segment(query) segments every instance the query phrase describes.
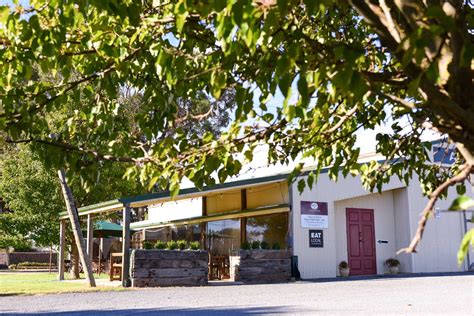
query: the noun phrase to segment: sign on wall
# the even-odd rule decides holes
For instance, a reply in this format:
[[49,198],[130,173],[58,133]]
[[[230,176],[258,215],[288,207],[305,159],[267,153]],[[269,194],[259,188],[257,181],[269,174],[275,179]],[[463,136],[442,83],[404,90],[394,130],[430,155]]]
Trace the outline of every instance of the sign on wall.
[[309,247],[318,248],[320,248],[324,247],[323,235],[323,231],[321,230],[309,230]]
[[329,226],[328,206],[326,202],[305,201],[301,201],[301,226],[304,228],[318,228],[322,229],[330,227]]
[[434,146],[433,149],[433,160],[435,163],[439,163],[452,165],[455,161],[456,160],[456,156],[455,149],[453,148],[447,148],[440,146]]

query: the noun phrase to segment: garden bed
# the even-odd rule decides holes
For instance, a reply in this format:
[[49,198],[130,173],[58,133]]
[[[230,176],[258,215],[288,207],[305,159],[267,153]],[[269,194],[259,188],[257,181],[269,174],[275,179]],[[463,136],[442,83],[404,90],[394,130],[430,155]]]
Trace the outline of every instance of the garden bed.
[[240,250],[237,256],[230,256],[230,267],[231,279],[247,283],[272,283],[289,282],[291,279],[291,252],[288,250]]
[[[16,265],[20,263],[31,262],[42,264],[47,263],[49,267],[50,253],[48,252],[13,252],[9,253],[0,253],[0,269],[2,268],[6,269],[11,265]],[[52,261],[55,266],[57,259],[57,253],[52,252]]]
[[208,252],[201,250],[133,250],[131,254],[131,273],[132,287],[153,287],[176,286],[200,286],[208,284]]

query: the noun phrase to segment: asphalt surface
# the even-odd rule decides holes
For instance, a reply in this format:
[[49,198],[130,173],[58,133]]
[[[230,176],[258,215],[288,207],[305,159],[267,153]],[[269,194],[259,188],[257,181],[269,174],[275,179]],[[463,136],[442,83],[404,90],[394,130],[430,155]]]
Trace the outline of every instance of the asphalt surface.
[[344,281],[320,282],[298,282],[286,284],[262,285],[227,285],[202,287],[133,289],[128,291],[118,292],[80,293],[29,296],[0,296],[0,314],[5,315],[136,315],[153,314],[176,315],[192,314],[201,315],[225,315],[288,314],[371,315],[375,314],[474,315],[474,275],[450,275],[448,276],[433,276],[410,278],[381,278]]

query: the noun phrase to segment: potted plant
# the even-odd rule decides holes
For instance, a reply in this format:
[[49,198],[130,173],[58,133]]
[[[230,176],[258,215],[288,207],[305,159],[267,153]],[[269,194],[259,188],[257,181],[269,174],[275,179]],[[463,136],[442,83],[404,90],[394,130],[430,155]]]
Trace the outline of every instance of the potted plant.
[[179,250],[183,250],[185,249],[187,244],[186,240],[178,240],[177,243],[177,247]]
[[166,248],[166,243],[164,241],[158,240],[155,244],[155,249],[162,250]]
[[343,277],[347,277],[349,276],[350,268],[347,262],[345,261],[341,261],[339,264],[339,271],[341,276]]
[[192,241],[194,242],[190,242],[189,245],[190,250],[200,250],[200,242],[198,241]]
[[390,274],[398,274],[399,270],[400,261],[396,259],[392,258],[390,258],[386,260],[384,264],[389,268]]
[[144,240],[142,244],[142,249],[147,249],[145,250],[153,249],[153,245],[151,241],[145,240]]
[[176,241],[172,240],[171,240],[166,243],[166,249],[169,250],[176,250],[178,247],[178,245]]

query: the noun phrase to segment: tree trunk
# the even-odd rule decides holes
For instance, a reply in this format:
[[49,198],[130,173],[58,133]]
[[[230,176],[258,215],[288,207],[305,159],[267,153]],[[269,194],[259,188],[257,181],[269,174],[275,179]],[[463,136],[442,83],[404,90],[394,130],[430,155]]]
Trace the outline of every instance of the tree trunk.
[[80,225],[76,207],[71,190],[67,184],[64,170],[60,169],[62,170],[58,170],[58,176],[60,180],[61,185],[64,199],[65,199],[67,211],[70,219],[76,245],[78,250],[78,254],[82,264],[86,277],[89,282],[90,287],[95,287],[96,285],[94,277],[92,271],[92,266],[90,258],[86,253],[85,248],[85,243],[82,232],[80,228]]
[[71,247],[71,259],[70,266],[71,268],[70,273],[70,277],[73,279],[78,279],[80,278],[79,267],[79,261],[78,250],[76,245],[73,241]]

